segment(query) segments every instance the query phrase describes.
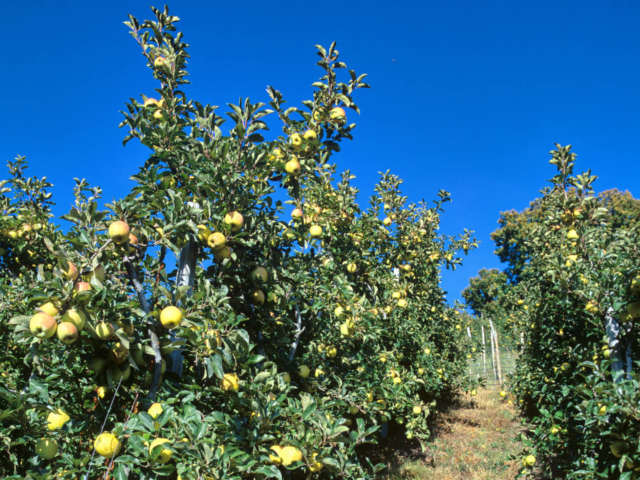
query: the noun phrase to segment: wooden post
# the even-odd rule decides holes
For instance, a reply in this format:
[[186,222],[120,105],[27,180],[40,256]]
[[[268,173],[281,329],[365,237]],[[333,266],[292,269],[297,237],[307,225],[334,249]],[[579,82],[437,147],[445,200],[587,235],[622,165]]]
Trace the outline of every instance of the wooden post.
[[485,373],[486,375],[486,358],[485,339],[484,327],[485,326],[481,325],[482,337],[482,344],[483,364],[483,370]]
[[[467,325],[467,331],[470,343],[472,342],[472,338],[470,330],[470,329]],[[471,379],[472,375],[472,363],[474,362],[469,362],[469,376]],[[478,375],[479,377],[479,374]]]
[[491,330],[490,335],[491,345],[492,363],[492,367],[494,374],[495,379],[497,380],[497,374],[495,362],[494,347],[494,337]]
[[500,354],[498,336],[497,331],[496,332],[494,329],[496,354],[497,360],[498,379],[500,386],[503,382],[501,368]]

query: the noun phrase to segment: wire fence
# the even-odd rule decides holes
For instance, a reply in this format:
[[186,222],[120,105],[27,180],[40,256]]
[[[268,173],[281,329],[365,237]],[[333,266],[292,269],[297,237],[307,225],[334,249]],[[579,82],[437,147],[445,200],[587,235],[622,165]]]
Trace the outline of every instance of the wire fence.
[[496,352],[492,356],[490,349],[484,353],[484,357],[481,353],[476,359],[468,361],[468,373],[471,379],[477,379],[481,378],[485,379],[487,386],[501,385],[506,377],[515,370],[517,356],[516,352],[508,349],[499,349],[499,361]]

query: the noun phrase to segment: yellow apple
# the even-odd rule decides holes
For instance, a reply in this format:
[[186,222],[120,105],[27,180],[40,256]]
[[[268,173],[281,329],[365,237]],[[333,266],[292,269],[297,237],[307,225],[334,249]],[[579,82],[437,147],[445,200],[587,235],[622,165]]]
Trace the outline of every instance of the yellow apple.
[[52,316],[45,313],[37,313],[30,319],[30,330],[33,335],[38,338],[46,339],[51,338],[55,334],[57,326],[55,320]]
[[345,111],[341,108],[340,107],[336,107],[331,110],[330,115],[330,119],[335,123],[342,125],[346,123],[346,115]]
[[197,225],[197,236],[199,240],[203,243],[207,243],[209,237],[212,233],[210,229],[205,225]]
[[299,150],[302,146],[302,136],[298,133],[293,133],[290,138],[292,147],[295,150]]
[[77,267],[72,263],[67,261],[68,267],[69,268],[65,271],[61,271],[62,276],[67,280],[75,281],[78,277],[78,272]]
[[122,364],[127,360],[129,351],[126,347],[119,342],[114,343],[109,352],[109,358],[117,364]]
[[310,233],[311,237],[316,238],[320,238],[323,234],[323,230],[321,226],[317,225],[312,225],[310,228]]
[[313,139],[313,140],[317,139],[317,135],[315,131],[310,129],[304,132],[304,138],[308,140]]
[[292,446],[283,447],[278,456],[282,459],[282,466],[288,466],[297,461],[301,462],[303,458],[302,452],[298,449]]
[[310,369],[309,367],[305,365],[301,365],[298,369],[299,374],[302,378],[306,378],[308,377],[310,373]]
[[172,329],[177,327],[181,325],[183,318],[182,311],[178,308],[174,306],[170,306],[163,309],[160,315],[160,321],[166,329]]
[[94,357],[91,362],[89,366],[89,369],[93,371],[94,373],[98,374],[102,372],[107,367],[108,363],[108,361],[102,358],[98,357]]
[[96,326],[95,331],[97,336],[102,340],[107,340],[111,338],[114,334],[114,330],[113,326],[109,323],[105,322],[102,322]]
[[38,307],[41,311],[53,317],[57,316],[58,315],[60,310],[58,306],[52,301],[49,301]]
[[123,382],[127,381],[130,376],[131,368],[128,364],[124,371],[120,369],[120,367],[116,364],[111,364],[108,369],[111,374],[112,379],[115,383]]
[[69,322],[63,322],[58,325],[57,330],[57,334],[58,338],[61,342],[65,344],[69,344],[74,343],[77,339],[79,334],[77,328],[73,323]]
[[261,289],[255,289],[251,294],[251,302],[256,305],[259,306],[263,305],[265,301],[265,296]]
[[70,418],[62,409],[58,408],[55,412],[50,412],[47,417],[47,428],[52,431],[60,429],[64,426],[64,424],[70,420]]
[[224,219],[224,223],[230,227],[231,232],[237,232],[243,227],[244,221],[243,215],[236,211],[233,211],[226,214]]
[[214,250],[214,256],[217,261],[221,262],[226,259],[230,258],[231,254],[231,251],[229,247],[225,246],[222,247],[216,250]]
[[234,373],[228,373],[224,375],[222,380],[221,378],[221,389],[226,391],[230,391],[237,392],[239,389],[239,377]]
[[226,244],[226,238],[224,234],[220,232],[214,232],[208,237],[207,242],[212,249],[217,250],[224,248]]
[[268,272],[263,266],[256,267],[251,273],[250,278],[252,283],[257,286],[262,284],[267,281],[268,277]]
[[120,441],[111,433],[101,433],[96,439],[94,443],[94,447],[97,453],[102,456],[109,459],[114,457],[119,452],[121,445]]
[[282,464],[282,459],[280,458],[281,450],[282,452],[282,447],[275,445],[269,448],[271,449],[276,455],[269,453],[269,458],[272,464],[277,466]]
[[144,102],[143,106],[146,108],[152,106],[157,107],[158,103],[158,102],[156,99],[152,98],[147,98]]
[[109,235],[112,240],[117,244],[123,244],[129,239],[130,229],[129,225],[126,222],[118,220],[111,223],[109,227]]
[[58,449],[58,445],[55,439],[42,438],[36,442],[35,449],[35,453],[42,458],[46,460],[51,460],[56,456]]

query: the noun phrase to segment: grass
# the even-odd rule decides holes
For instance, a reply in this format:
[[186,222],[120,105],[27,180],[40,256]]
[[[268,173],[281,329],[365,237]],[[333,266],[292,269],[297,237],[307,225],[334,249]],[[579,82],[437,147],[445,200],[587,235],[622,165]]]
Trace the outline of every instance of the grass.
[[521,465],[518,460],[507,461],[508,455],[520,453],[521,445],[515,441],[515,436],[521,429],[515,409],[505,401],[500,400],[499,391],[497,387],[478,391],[477,397],[464,396],[442,419],[437,429],[435,442],[430,444],[428,449],[424,454],[419,451],[404,451],[395,458],[391,465],[386,480],[412,479],[417,480],[449,480],[468,479],[481,480],[512,479],[516,476]]

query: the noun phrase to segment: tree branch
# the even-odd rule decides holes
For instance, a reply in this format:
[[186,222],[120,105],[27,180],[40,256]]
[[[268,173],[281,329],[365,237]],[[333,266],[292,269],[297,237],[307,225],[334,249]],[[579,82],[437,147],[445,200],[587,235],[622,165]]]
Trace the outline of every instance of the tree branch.
[[[154,400],[159,386],[162,366],[162,358],[158,338],[152,323],[148,322],[148,334],[151,341],[151,347],[154,352],[154,361],[153,376],[148,395],[150,401]],[[141,307],[148,318],[150,311],[149,305],[142,286],[138,279],[130,257],[126,256],[122,258],[127,271],[127,275],[139,299]]]

